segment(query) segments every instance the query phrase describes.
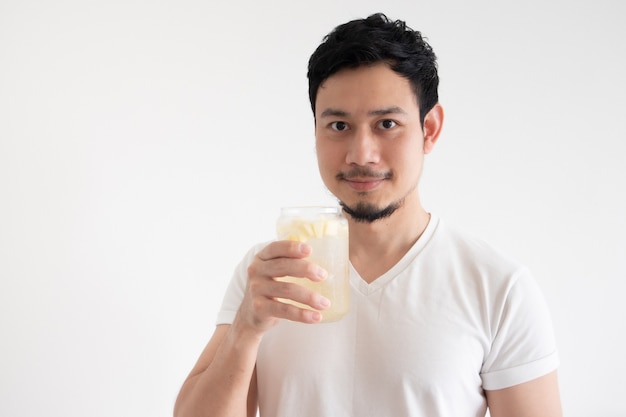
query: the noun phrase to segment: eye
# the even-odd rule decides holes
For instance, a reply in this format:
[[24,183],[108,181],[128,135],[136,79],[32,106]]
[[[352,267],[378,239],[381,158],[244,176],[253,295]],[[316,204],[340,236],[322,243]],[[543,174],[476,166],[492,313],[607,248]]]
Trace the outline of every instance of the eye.
[[396,126],[397,124],[394,120],[388,119],[386,119],[379,122],[379,127],[385,130],[388,130]]
[[335,121],[337,122],[332,122],[330,125],[331,129],[335,130],[340,132],[348,129],[348,124],[342,121]]

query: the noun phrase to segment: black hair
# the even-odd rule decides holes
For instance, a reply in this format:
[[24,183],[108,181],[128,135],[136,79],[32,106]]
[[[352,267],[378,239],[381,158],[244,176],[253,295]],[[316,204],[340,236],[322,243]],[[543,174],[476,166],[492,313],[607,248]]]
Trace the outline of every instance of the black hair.
[[420,110],[420,117],[422,124],[425,116],[438,101],[438,78],[436,57],[430,45],[425,41],[420,32],[409,28],[403,20],[392,21],[385,14],[377,13],[363,19],[354,20],[338,26],[326,36],[311,56],[308,63],[309,97],[312,109],[315,116],[315,103],[319,87],[330,76],[344,68],[355,68],[380,62],[387,62],[392,70],[409,80],[415,94]]

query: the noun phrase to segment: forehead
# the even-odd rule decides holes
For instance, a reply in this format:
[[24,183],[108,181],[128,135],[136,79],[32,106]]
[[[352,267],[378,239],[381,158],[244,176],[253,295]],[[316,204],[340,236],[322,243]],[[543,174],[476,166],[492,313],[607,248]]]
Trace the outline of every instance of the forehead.
[[396,73],[385,63],[377,63],[379,64],[343,69],[327,78],[319,87],[316,99],[316,116],[318,117],[328,109],[338,109],[350,114],[361,111],[369,113],[381,108],[400,108],[408,113],[415,111],[419,112],[417,100],[409,80]]

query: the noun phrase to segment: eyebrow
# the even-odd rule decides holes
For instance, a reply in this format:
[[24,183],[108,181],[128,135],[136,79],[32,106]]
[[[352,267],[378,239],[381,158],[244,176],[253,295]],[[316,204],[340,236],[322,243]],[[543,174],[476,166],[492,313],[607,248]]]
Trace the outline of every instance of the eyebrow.
[[[391,107],[373,110],[368,112],[368,115],[373,116],[382,116],[390,114],[406,114],[406,112],[401,108],[397,106],[391,106]],[[350,113],[339,109],[327,108],[320,115],[321,118],[328,117],[346,117],[350,115]]]

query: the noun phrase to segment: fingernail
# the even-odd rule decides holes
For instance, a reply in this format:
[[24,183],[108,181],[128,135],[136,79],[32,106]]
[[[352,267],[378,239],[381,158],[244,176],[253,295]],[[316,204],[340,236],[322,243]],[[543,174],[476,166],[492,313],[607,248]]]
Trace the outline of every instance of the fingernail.
[[299,249],[301,253],[306,255],[310,253],[311,251],[311,249],[309,245],[302,243],[299,245]]
[[324,297],[321,297],[319,300],[319,305],[324,308],[326,308],[330,306],[330,300]]
[[328,274],[326,270],[320,267],[318,267],[315,269],[315,273],[316,277],[323,280],[327,278]]

